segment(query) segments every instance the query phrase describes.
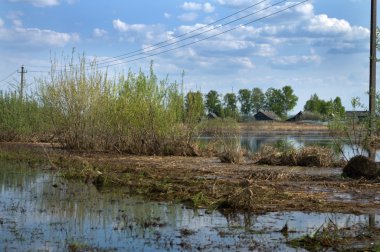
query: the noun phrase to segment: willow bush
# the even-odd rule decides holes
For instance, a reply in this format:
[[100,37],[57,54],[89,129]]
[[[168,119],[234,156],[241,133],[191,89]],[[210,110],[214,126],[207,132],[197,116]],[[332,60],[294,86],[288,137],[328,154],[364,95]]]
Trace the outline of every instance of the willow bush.
[[185,155],[191,153],[191,140],[186,137],[190,128],[184,119],[184,99],[177,83],[169,83],[167,79],[159,81],[154,73],[152,65],[149,74],[145,74],[141,71],[136,74],[129,71],[128,75],[121,74],[112,81],[106,73],[99,70],[95,61],[88,64],[84,57],[80,57],[80,63],[75,65],[73,60],[63,68],[59,68],[53,65],[50,77],[40,80],[40,95],[42,103],[48,113],[54,134],[59,142],[66,148],[85,150],[116,150],[120,152],[139,154],[180,154]]
[[0,92],[0,141],[30,141],[37,137],[41,139],[46,131],[46,122],[44,118],[43,108],[38,103],[36,97],[32,96],[23,98],[16,92]]

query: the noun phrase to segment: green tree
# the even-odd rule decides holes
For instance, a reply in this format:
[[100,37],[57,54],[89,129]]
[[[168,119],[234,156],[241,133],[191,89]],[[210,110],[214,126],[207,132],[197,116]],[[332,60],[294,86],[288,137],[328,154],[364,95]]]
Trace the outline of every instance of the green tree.
[[209,113],[215,113],[217,116],[222,117],[223,115],[222,111],[222,107],[221,102],[219,98],[219,94],[214,90],[210,90],[206,95],[206,107]]
[[332,109],[334,116],[343,117],[345,116],[345,108],[342,104],[341,99],[340,97],[336,97],[333,101],[333,102],[332,106],[333,105]]
[[237,106],[237,99],[236,94],[232,93],[226,93],[224,97],[224,115],[225,117],[229,117],[237,119],[238,115]]
[[285,86],[282,88],[283,110],[283,114],[287,115],[288,112],[294,108],[297,104],[298,98],[294,93],[293,88],[292,90],[291,86]]
[[198,91],[196,92],[188,92],[185,99],[185,110],[186,108],[185,121],[187,123],[191,123],[191,124],[199,122],[204,115],[205,106],[204,105],[203,97],[202,92]]
[[282,103],[283,101],[283,97],[282,90],[278,89],[270,88],[268,88],[265,94],[266,98],[266,104],[265,106],[266,110],[272,111],[281,117],[285,117],[284,107]]
[[316,113],[320,113],[321,101],[318,96],[317,94],[313,94],[310,98],[305,104],[304,106],[304,110],[307,111]]
[[252,112],[256,113],[260,111],[262,109],[264,109],[265,105],[265,95],[261,89],[259,88],[255,88],[252,90],[251,97]]
[[343,105],[342,104],[340,97],[337,97],[333,100],[326,101],[321,99],[315,94],[310,97],[310,99],[305,103],[304,108],[304,110],[319,114],[325,116],[325,117],[338,116],[342,117],[345,113],[345,109]]
[[251,98],[251,91],[247,89],[240,89],[239,92],[238,97],[239,103],[240,101],[241,106],[240,110],[242,114],[248,115],[252,109]]

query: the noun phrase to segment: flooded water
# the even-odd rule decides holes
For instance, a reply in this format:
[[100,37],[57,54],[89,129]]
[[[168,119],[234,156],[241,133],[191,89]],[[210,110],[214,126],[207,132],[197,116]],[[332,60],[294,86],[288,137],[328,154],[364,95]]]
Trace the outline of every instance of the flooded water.
[[[67,181],[55,174],[27,169],[25,165],[0,162],[0,251],[67,251],[74,246],[81,247],[83,251],[176,251],[180,250],[225,251],[304,251],[286,246],[286,240],[308,234],[312,234],[321,227],[332,221],[339,227],[348,227],[359,223],[368,224],[368,217],[364,215],[330,213],[276,212],[262,215],[244,214],[224,215],[217,211],[210,213],[204,210],[189,209],[180,204],[171,203],[153,202],[132,197],[125,193],[99,192],[94,186],[72,181]],[[289,236],[284,236],[280,231],[286,223],[290,229]],[[380,216],[376,216],[376,225],[380,227]]]
[[[298,148],[309,146],[317,146],[330,147],[334,149],[338,152],[337,148],[337,139],[326,134],[316,133],[310,133],[306,134],[281,134],[277,135],[273,134],[245,134],[241,135],[238,139],[239,144],[245,149],[253,153],[257,152],[263,147],[267,145],[278,146],[287,146],[291,147]],[[342,144],[343,152],[345,157],[348,158],[352,157],[358,154],[367,155],[366,151],[357,146],[353,146],[348,144]],[[203,136],[198,138],[198,142],[205,144],[215,139],[213,137]],[[380,150],[376,150],[376,161],[380,161]]]

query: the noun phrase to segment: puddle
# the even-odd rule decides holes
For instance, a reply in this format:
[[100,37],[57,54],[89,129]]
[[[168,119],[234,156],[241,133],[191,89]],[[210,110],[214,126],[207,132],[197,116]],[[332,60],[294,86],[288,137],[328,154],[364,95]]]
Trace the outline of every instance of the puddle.
[[[65,180],[52,174],[28,170],[24,166],[0,162],[0,251],[64,251],[72,244],[91,247],[88,251],[108,250],[113,251],[165,251],[192,250],[213,251],[217,250],[234,251],[247,251],[251,250],[268,251],[304,251],[286,246],[287,240],[316,232],[320,227],[332,221],[339,227],[348,227],[359,223],[366,224],[369,220],[368,216],[362,215],[331,213],[278,212],[261,215],[246,214],[224,215],[219,212],[208,213],[204,210],[187,209],[181,204],[153,202],[129,196],[123,192],[113,193],[100,193],[91,185]],[[286,238],[280,231],[287,223],[290,235]],[[375,224],[379,227],[380,216],[375,216],[377,221]]]

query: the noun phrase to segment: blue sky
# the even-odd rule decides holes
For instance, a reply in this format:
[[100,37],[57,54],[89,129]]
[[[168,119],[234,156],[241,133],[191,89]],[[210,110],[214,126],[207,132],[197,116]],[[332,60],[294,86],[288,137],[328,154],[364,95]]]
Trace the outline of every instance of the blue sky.
[[[285,85],[291,85],[300,101],[294,111],[301,110],[307,99],[315,92],[320,98],[329,99],[340,95],[346,108],[350,110],[350,100],[354,97],[360,97],[363,103],[367,103],[366,93],[368,89],[369,49],[370,0],[312,0],[292,8],[290,7],[302,0],[213,0],[205,1],[155,0],[109,0],[105,1],[65,0],[0,0],[0,90],[8,90],[16,85],[20,77],[16,70],[25,65],[27,72],[27,84],[30,89],[35,88],[35,78],[46,75],[49,69],[51,55],[70,55],[73,47],[77,53],[84,53],[89,58],[95,57],[99,60],[113,60],[107,71],[112,74],[130,70],[148,70],[150,60],[154,60],[155,70],[161,79],[168,75],[171,81],[181,81],[181,71],[185,71],[185,91],[200,90],[205,93],[213,89],[223,94],[241,89],[259,87],[265,91],[268,87],[280,88]],[[212,30],[193,38],[153,51],[151,46],[166,40],[175,41],[175,37],[198,28],[202,29],[191,34],[191,36],[203,31]],[[122,61],[113,57],[148,47],[144,54]],[[204,29],[203,26],[241,10],[250,6],[254,7]],[[184,45],[179,49],[134,61],[130,60]],[[192,45],[188,44],[235,27],[236,29]],[[238,26],[281,10],[285,11],[245,26]],[[257,13],[228,25],[216,26],[253,13]]]

